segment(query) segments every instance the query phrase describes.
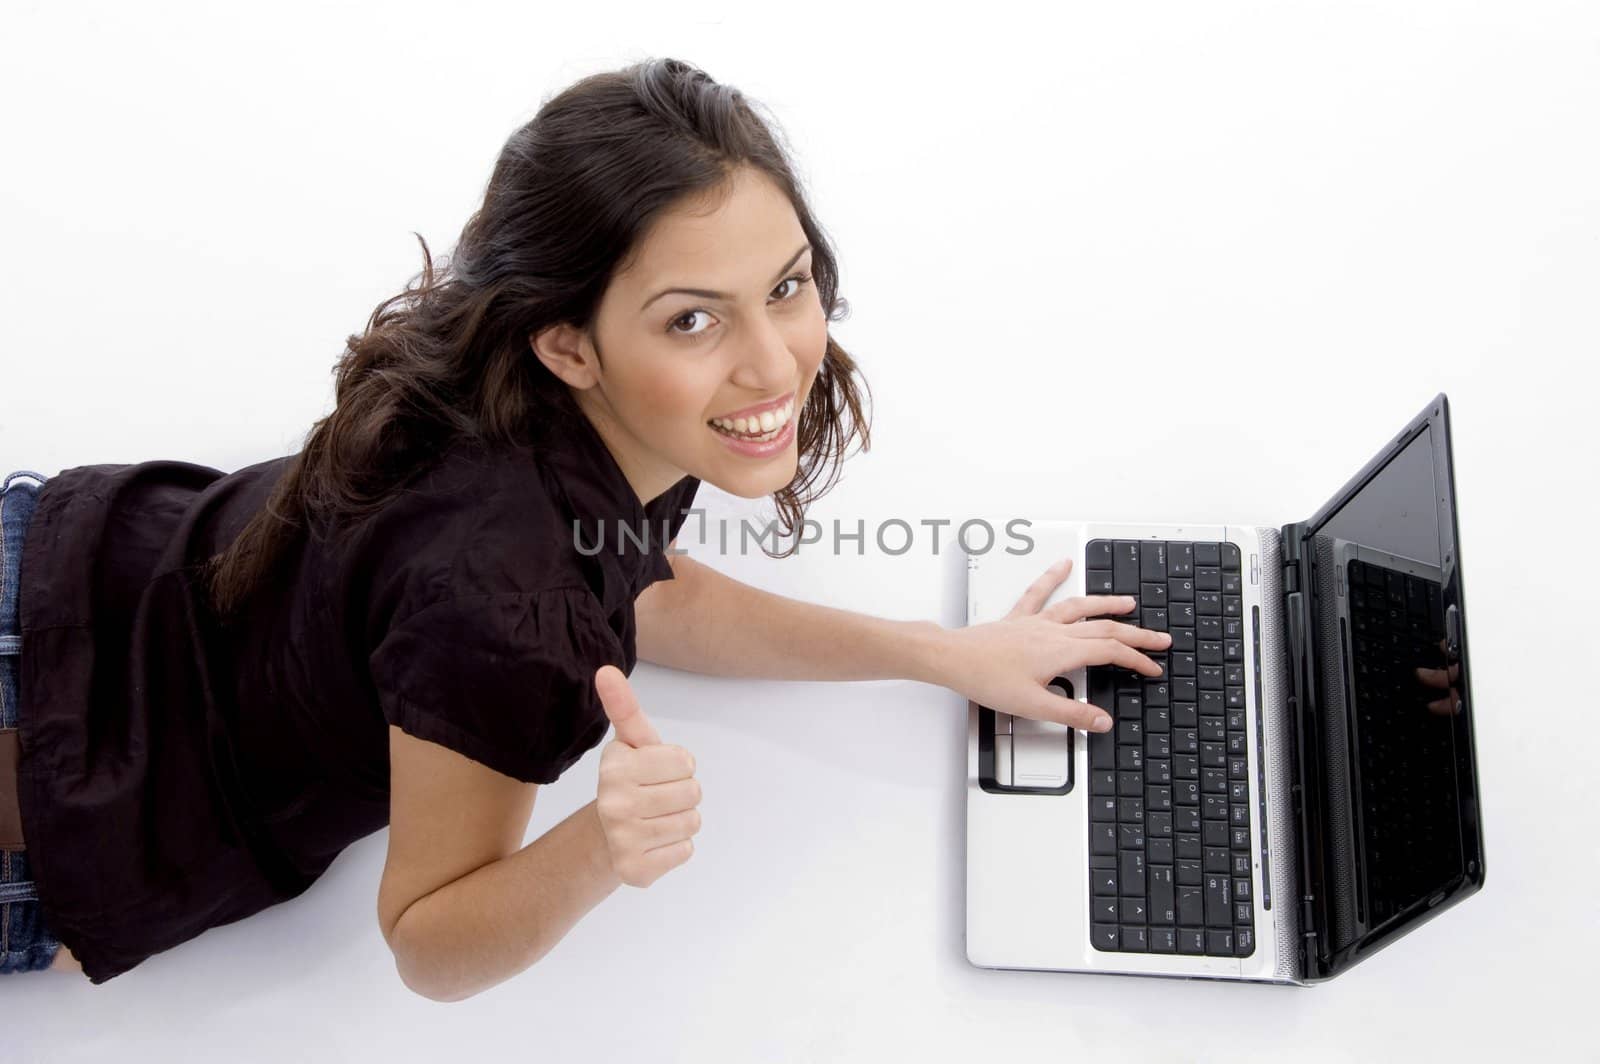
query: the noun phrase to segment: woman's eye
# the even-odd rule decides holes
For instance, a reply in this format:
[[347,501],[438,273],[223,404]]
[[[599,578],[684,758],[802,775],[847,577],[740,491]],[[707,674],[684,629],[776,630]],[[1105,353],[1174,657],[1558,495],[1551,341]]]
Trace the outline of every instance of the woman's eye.
[[[668,325],[667,331],[691,340],[708,334],[709,330],[688,331],[677,327],[686,322],[692,323],[698,315],[710,313],[704,310],[696,309],[684,313],[673,319]],[[795,300],[806,285],[812,281],[812,274],[802,273],[787,277],[774,291],[780,290],[791,281],[796,283],[788,295],[777,298],[777,302],[789,302]]]

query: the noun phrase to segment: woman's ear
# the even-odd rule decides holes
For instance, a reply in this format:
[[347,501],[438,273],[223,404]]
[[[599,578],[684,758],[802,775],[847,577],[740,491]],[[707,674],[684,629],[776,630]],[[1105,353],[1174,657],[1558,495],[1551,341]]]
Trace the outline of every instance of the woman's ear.
[[572,388],[585,390],[597,384],[597,359],[583,331],[568,323],[558,323],[546,327],[535,334],[529,334],[529,344],[537,358],[560,379]]

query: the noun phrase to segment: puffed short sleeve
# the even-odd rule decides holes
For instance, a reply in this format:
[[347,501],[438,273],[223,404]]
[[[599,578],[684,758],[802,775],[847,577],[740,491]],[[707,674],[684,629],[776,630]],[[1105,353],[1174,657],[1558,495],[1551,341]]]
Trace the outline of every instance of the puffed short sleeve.
[[620,644],[600,615],[600,606],[588,589],[562,589],[467,596],[440,601],[415,612],[391,629],[370,656],[369,667],[384,719],[411,735],[443,745],[506,775],[529,783],[550,783],[601,741],[610,725],[593,686],[594,671],[607,662],[623,668]]

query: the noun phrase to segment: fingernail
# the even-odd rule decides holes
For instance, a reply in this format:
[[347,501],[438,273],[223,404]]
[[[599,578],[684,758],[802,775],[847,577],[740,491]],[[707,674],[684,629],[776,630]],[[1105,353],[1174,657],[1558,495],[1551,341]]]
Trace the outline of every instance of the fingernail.
[[1109,731],[1112,725],[1111,719],[1102,713],[1094,718],[1092,725],[1094,731],[1103,733]]
[[1133,596],[1128,595],[1124,595],[1120,597],[1124,603],[1129,604],[1134,604],[1136,600],[1135,600]]

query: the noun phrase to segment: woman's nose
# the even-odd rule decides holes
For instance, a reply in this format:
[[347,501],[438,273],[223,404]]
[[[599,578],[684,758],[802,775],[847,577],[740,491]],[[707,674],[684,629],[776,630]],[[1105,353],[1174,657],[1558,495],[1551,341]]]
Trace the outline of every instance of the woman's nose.
[[737,385],[772,396],[788,387],[795,379],[797,362],[780,330],[769,322],[754,335],[732,378]]

